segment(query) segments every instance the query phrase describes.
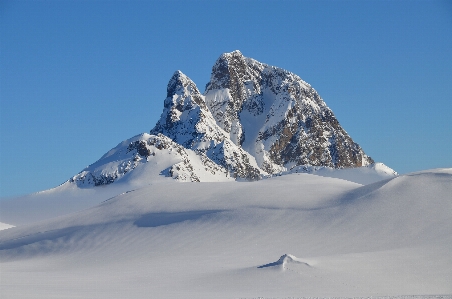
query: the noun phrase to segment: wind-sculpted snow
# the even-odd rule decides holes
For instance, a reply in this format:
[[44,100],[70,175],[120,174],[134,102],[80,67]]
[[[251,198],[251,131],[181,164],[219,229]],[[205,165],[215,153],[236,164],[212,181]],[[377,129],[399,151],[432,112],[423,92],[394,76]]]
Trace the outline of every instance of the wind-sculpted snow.
[[298,268],[295,266],[302,266],[303,268],[308,267],[312,267],[306,262],[301,260],[294,256],[290,254],[285,254],[280,257],[278,261],[263,265],[256,267],[261,269],[264,268],[274,268],[278,269],[282,271],[289,269],[293,271],[293,268]]
[[337,178],[354,182],[365,185],[373,183],[384,180],[391,179],[399,175],[396,172],[382,163],[374,163],[366,166],[351,168],[337,169],[329,167],[323,166],[298,166],[293,168],[286,173],[308,173],[317,175],[321,176]]
[[[6,298],[129,298],[176,298],[180,296],[192,298],[246,298],[343,297],[396,296],[402,294],[422,295],[429,299],[428,294],[451,294],[452,260],[452,220],[451,216],[452,170],[440,169],[405,175],[364,186],[343,180],[302,173],[295,173],[256,182],[243,182],[180,184],[174,182],[155,184],[116,196],[95,207],[67,215],[0,231],[1,294]],[[44,212],[44,208],[37,208],[34,213]]]

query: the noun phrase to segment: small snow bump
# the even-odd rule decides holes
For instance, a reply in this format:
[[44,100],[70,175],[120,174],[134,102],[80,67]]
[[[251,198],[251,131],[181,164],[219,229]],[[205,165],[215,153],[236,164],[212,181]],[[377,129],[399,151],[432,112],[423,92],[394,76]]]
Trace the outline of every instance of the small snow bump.
[[284,270],[288,269],[288,264],[293,264],[311,267],[309,264],[294,256],[295,255],[287,254],[283,254],[278,260],[278,261],[259,266],[256,268],[275,268],[280,269],[284,271]]

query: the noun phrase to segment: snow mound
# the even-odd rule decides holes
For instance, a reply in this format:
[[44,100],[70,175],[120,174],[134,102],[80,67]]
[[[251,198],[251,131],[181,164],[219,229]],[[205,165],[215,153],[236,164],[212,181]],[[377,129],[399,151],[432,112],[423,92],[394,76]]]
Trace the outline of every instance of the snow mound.
[[364,185],[371,184],[383,180],[391,179],[397,177],[398,173],[384,164],[382,163],[373,163],[366,166],[359,167],[353,168],[346,168],[338,169],[329,167],[321,166],[317,166],[303,165],[295,167],[288,171],[282,174],[293,173],[308,173],[325,177],[337,178],[353,182]]
[[303,265],[308,267],[312,267],[309,264],[290,254],[285,254],[280,257],[278,261],[260,266],[256,268],[268,268],[273,267],[279,269],[283,271],[289,268],[289,264]]

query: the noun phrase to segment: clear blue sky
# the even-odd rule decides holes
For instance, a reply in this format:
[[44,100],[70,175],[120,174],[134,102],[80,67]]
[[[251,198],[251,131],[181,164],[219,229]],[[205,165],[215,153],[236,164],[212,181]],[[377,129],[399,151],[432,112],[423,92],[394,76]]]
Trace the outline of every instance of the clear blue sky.
[[180,70],[193,79],[202,92],[209,79],[212,66],[221,53],[239,49],[244,55],[294,72],[314,87],[333,111],[344,128],[368,155],[402,173],[440,167],[452,167],[452,1],[74,1],[15,1],[1,0],[0,5],[0,134],[0,196],[10,196],[38,191],[57,186],[95,161],[121,141],[153,128],[162,111],[168,81],[175,70]]

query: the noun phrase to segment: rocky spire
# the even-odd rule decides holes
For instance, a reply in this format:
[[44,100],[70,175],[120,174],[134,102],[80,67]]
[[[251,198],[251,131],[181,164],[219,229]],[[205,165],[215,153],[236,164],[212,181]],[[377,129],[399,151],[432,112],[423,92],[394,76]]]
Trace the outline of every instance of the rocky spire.
[[206,105],[204,96],[201,95],[194,82],[180,71],[177,71],[169,81],[167,91],[167,97],[164,102],[164,109],[160,118],[155,127],[149,132],[152,134],[162,134],[169,137],[175,142],[187,148],[203,154],[219,165],[228,170],[230,176],[239,177],[254,180],[259,179],[260,173],[259,169],[252,156],[236,145],[230,140],[228,135],[222,128],[218,126],[210,111]]
[[[151,135],[160,133],[171,138],[171,139],[187,148],[191,148],[196,142],[214,140],[218,142],[223,141],[224,136],[218,132],[214,132],[217,126],[206,107],[204,98],[201,94],[193,81],[180,71],[176,71],[169,81],[167,88],[167,96],[164,102],[164,109],[159,120],[156,125],[151,131]],[[202,129],[199,123],[203,123],[204,127]]]

